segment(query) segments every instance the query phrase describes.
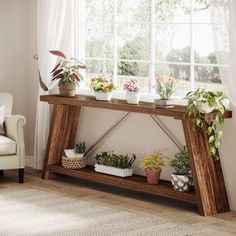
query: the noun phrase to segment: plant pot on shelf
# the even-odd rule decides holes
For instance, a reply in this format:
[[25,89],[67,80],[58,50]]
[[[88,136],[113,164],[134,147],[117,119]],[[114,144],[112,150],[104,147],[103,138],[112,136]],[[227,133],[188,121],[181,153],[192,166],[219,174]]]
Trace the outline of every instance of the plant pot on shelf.
[[160,178],[161,170],[153,170],[145,169],[146,175],[147,176],[147,180],[148,184],[152,184],[152,185],[160,183],[159,182]]
[[62,156],[62,166],[66,168],[75,169],[80,169],[86,167],[86,159],[83,155],[82,157],[78,156],[70,157]]
[[75,84],[71,83],[64,83],[63,85],[62,83],[59,87],[59,92],[61,96],[75,96],[76,88],[75,89]]
[[210,107],[208,103],[207,102],[203,102],[197,101],[196,103],[196,107],[199,112],[204,113],[209,113],[213,111],[214,109],[214,107]]
[[186,174],[184,175],[172,173],[171,176],[171,182],[173,187],[176,191],[183,192],[187,192],[189,191],[191,187],[193,182],[192,183],[192,178],[190,174]]
[[123,169],[115,167],[107,166],[99,164],[95,164],[95,171],[98,172],[111,175],[122,177],[126,177],[134,175],[133,174],[133,170],[131,169]]
[[112,94],[111,92],[98,92],[94,91],[94,95],[95,93],[96,100],[109,101],[111,100]]
[[173,103],[173,99],[155,99],[154,102],[156,107],[159,108],[170,108],[174,106]]
[[126,94],[126,99],[128,104],[138,104],[140,99],[140,93],[138,92],[131,92],[127,91]]

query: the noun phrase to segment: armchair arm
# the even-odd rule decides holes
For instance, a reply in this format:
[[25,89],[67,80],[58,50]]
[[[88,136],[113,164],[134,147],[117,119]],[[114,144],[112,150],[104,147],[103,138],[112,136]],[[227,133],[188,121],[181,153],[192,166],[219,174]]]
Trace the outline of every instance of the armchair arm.
[[24,139],[23,126],[24,126],[26,122],[26,118],[24,116],[20,115],[9,115],[11,116],[7,116],[6,115],[5,120],[6,136],[13,140],[17,143],[17,155],[24,156],[25,154],[25,146]]

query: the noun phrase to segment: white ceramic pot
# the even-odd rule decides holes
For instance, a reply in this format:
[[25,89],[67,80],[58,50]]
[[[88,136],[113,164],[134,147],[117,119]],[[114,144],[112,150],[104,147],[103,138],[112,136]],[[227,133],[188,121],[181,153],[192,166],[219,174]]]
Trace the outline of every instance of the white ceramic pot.
[[140,99],[140,93],[138,92],[128,92],[127,90],[126,95],[126,99],[128,104],[138,104]]
[[204,113],[209,113],[213,111],[214,109],[214,107],[211,107],[207,104],[209,103],[204,102],[206,103],[202,102],[196,102],[196,108],[197,108],[199,112]]
[[105,92],[107,93],[103,92],[98,92],[94,91],[94,92],[96,99],[97,100],[110,101],[112,96],[112,93],[110,92]]
[[192,186],[192,179],[191,175],[185,174],[187,175],[181,175],[173,173],[172,175],[171,173],[171,181],[173,188],[177,191],[181,192],[185,192],[189,191],[191,186]]
[[100,164],[95,164],[95,171],[98,172],[107,174],[121,177],[125,177],[132,176],[133,174],[133,170],[131,169],[122,169],[114,167],[102,165]]

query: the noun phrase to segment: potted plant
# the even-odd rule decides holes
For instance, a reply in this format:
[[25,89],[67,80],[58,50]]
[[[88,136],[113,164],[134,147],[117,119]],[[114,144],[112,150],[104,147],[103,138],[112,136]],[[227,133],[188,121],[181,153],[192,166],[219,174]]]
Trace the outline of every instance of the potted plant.
[[60,59],[56,66],[54,68],[51,72],[52,78],[52,80],[59,80],[58,86],[59,88],[60,95],[65,96],[75,96],[76,85],[79,85],[79,83],[83,78],[79,71],[79,69],[85,69],[86,67],[84,64],[74,58],[72,58],[68,59],[63,52],[55,50],[51,50],[50,53],[59,57]]
[[139,94],[140,87],[138,82],[139,81],[135,79],[131,79],[129,80],[125,83],[123,87],[126,92],[126,98],[128,103],[131,104],[138,104],[140,99],[140,92]]
[[[210,148],[210,154],[217,160],[219,157],[218,153],[218,149],[221,143],[221,137],[223,133],[221,130],[218,130],[218,125],[222,125],[224,122],[224,116],[225,110],[224,101],[225,97],[223,93],[219,91],[207,91],[203,89],[196,89],[198,90],[189,92],[186,96],[188,102],[187,107],[186,114],[192,117],[193,124],[197,127],[202,128],[207,124],[207,130],[208,140]],[[214,118],[210,120],[205,120],[205,113],[208,113],[214,110]]]
[[84,155],[86,148],[85,141],[81,142],[78,142],[80,143],[74,145],[74,149],[65,149],[64,151],[65,155],[62,156],[62,166],[66,168],[74,169],[78,169],[83,168],[86,166],[86,159]]
[[92,77],[90,86],[94,93],[97,100],[103,100],[110,101],[111,99],[113,90],[115,90],[115,86],[112,81],[100,76],[100,77],[93,78]]
[[127,155],[116,154],[112,151],[106,151],[99,154],[97,154],[95,158],[97,162],[97,164],[95,164],[95,171],[111,175],[113,175],[121,177],[125,177],[132,176],[133,172],[132,167],[132,165],[136,158],[136,156],[130,157]]
[[192,185],[192,180],[191,173],[190,175],[191,170],[189,162],[189,158],[187,149],[185,147],[176,153],[174,158],[170,161],[170,166],[174,168],[175,170],[175,172],[171,174],[171,182],[173,186],[173,187],[176,191],[185,192],[189,191],[189,190]]
[[159,151],[157,152],[156,152],[145,154],[141,162],[140,167],[144,169],[146,173],[147,177],[147,180],[148,184],[158,184],[159,182],[161,171],[163,166],[165,165],[164,158],[163,154]]
[[79,156],[83,157],[86,150],[86,145],[84,140],[83,142],[79,142],[79,143],[74,145],[74,149],[75,155],[76,153],[78,157]]
[[155,88],[156,92],[160,97],[160,99],[155,99],[155,104],[158,108],[159,106],[163,107],[171,105],[170,104],[168,100],[169,100],[171,96],[174,92],[175,91],[178,84],[178,80],[173,77],[167,77],[161,76],[156,78],[156,83]]

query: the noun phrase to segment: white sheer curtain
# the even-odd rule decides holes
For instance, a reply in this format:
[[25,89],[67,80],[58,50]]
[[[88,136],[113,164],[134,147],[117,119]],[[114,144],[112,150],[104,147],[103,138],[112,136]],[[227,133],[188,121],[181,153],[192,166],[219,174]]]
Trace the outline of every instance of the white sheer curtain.
[[[53,93],[56,91],[51,82],[50,72],[55,64],[56,62],[56,57],[49,54],[49,50],[60,50],[70,57],[75,57],[75,52],[74,48],[75,42],[74,18],[76,13],[75,4],[75,0],[38,0],[38,59],[38,65],[43,81],[49,89],[49,93]],[[50,108],[48,104],[44,102],[40,102],[38,98],[36,119],[35,136],[34,155],[36,159],[34,167],[37,169],[42,169],[45,155],[49,130],[50,116]],[[49,94],[45,92],[39,87],[38,97],[43,94]]]
[[211,4],[210,4],[212,16],[213,18],[213,22],[218,22],[222,24],[216,24],[213,28],[213,36],[215,43],[215,48],[217,52],[217,59],[219,63],[228,65],[228,67],[224,67],[220,68],[221,77],[223,85],[226,91],[231,103],[236,107],[236,91],[235,93],[236,85],[236,62],[235,64],[236,58],[236,0],[227,0],[229,1],[221,0],[211,0]]

